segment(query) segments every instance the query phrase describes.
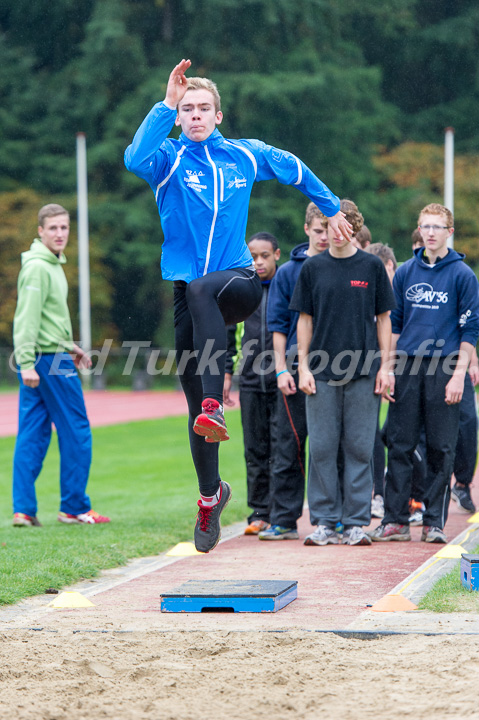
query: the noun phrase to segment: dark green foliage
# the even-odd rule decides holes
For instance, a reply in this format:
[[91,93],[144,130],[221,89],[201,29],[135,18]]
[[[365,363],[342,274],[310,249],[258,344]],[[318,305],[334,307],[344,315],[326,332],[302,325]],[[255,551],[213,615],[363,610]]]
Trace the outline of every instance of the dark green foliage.
[[[479,152],[476,118],[479,113],[479,9],[475,0],[256,0],[35,0],[2,0],[0,16],[0,193],[27,190],[47,200],[76,193],[75,133],[87,134],[88,149],[91,235],[103,263],[111,298],[97,314],[96,336],[111,335],[113,326],[119,339],[171,340],[171,290],[160,281],[161,227],[151,189],[124,169],[123,152],[148,109],[164,96],[169,70],[182,56],[193,59],[192,74],[211,76],[219,84],[225,117],[221,130],[230,137],[255,137],[296,153],[339,195],[357,200],[376,241],[389,241],[405,260],[419,202],[430,199],[421,187],[399,187],[375,164],[375,158],[407,140],[441,146],[444,126],[455,126],[458,150],[470,154]],[[302,229],[307,198],[277,183],[263,183],[254,188],[247,233],[268,229],[279,237],[285,260],[292,246],[305,239]],[[9,335],[1,334],[0,342],[9,343]]]

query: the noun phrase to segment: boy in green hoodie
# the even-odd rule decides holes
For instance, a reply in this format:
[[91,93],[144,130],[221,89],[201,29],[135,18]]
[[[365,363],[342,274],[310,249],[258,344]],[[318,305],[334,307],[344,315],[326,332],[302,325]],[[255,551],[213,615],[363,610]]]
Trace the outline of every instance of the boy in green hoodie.
[[48,204],[40,209],[38,219],[38,238],[33,241],[29,251],[22,253],[22,266],[18,280],[18,298],[14,321],[14,347],[20,382],[19,425],[13,464],[13,526],[39,526],[35,485],[50,443],[52,421],[57,430],[61,460],[60,477],[61,501],[58,521],[69,524],[93,524],[109,522],[108,518],[93,511],[86,490],[91,462],[91,433],[85,407],[81,384],[75,367],[91,367],[91,360],[78,345],[73,342],[71,321],[67,303],[68,285],[62,266],[67,262],[63,252],[68,242],[70,226],[68,211],[58,204]]

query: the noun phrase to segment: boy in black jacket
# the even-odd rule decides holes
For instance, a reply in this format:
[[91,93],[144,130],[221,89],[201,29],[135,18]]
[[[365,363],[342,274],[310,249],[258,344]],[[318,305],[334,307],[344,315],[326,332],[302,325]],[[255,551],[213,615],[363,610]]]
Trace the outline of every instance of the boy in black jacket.
[[270,480],[273,457],[273,446],[275,435],[275,414],[277,390],[272,335],[268,330],[266,322],[266,310],[271,281],[276,272],[276,263],[281,256],[276,237],[268,232],[261,232],[252,236],[248,242],[248,247],[252,255],[256,271],[260,278],[262,286],[262,299],[256,311],[244,322],[228,328],[228,348],[224,388],[224,404],[233,405],[230,395],[233,371],[240,373],[240,400],[247,474],[248,505],[253,510],[248,519],[245,535],[256,535],[269,526],[270,497]]

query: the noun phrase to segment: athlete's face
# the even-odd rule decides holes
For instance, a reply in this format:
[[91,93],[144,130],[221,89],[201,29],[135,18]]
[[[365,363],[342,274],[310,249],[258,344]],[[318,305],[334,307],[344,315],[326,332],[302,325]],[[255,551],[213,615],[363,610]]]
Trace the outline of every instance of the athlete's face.
[[178,105],[178,113],[175,122],[176,126],[181,126],[183,132],[187,138],[193,141],[200,142],[205,140],[214,132],[216,125],[220,124],[223,116],[221,111],[215,112],[214,97],[210,91],[205,89],[199,89],[197,90],[188,90]]
[[256,271],[262,281],[269,280],[273,277],[276,271],[276,263],[279,259],[280,255],[280,248],[274,251],[271,242],[264,240],[256,239],[248,242],[248,247],[252,255]]
[[38,227],[39,236],[43,244],[54,254],[59,255],[65,248],[68,242],[70,226],[69,217],[66,213],[51,217],[47,217],[44,221],[44,225]]
[[454,228],[447,227],[447,221],[445,216],[436,214],[426,214],[421,215],[420,219],[419,230],[423,239],[426,253],[426,256],[428,250],[432,252],[441,254],[447,250],[447,240],[454,231]]
[[309,239],[309,247],[312,254],[319,254],[329,247],[327,229],[322,224],[320,218],[314,217],[310,225],[304,224],[304,230]]

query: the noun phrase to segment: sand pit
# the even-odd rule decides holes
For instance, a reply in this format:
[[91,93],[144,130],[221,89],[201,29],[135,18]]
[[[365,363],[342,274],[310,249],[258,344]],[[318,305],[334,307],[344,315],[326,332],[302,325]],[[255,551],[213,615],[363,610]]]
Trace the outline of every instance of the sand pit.
[[477,671],[479,664],[479,644],[476,636],[430,636],[416,635],[388,636],[368,640],[346,639],[336,635],[301,631],[279,632],[94,632],[6,630],[0,632],[0,719],[49,720],[105,718],[116,720],[196,720],[207,718],[235,720],[263,716],[284,720],[294,718],[309,720],[327,719],[356,720],[374,714],[384,720],[403,717],[440,720],[444,718],[479,718]]

